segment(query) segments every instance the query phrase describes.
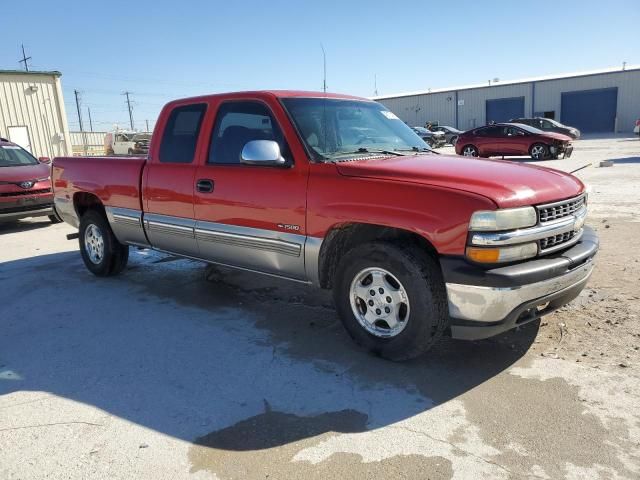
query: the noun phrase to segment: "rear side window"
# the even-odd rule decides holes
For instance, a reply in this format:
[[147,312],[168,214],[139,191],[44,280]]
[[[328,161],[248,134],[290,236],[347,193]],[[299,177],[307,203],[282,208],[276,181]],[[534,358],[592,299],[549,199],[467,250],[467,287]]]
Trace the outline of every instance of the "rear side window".
[[202,122],[206,108],[206,104],[195,104],[175,108],[170,115],[165,128],[161,142],[159,160],[163,163],[190,163],[193,161],[198,138]]
[[216,117],[215,125],[212,134],[208,163],[213,164],[240,164],[240,158],[243,147],[251,140],[272,140],[279,143],[281,152],[284,158],[289,158],[287,146],[282,133],[270,111],[265,105],[259,102],[226,102],[219,107]]

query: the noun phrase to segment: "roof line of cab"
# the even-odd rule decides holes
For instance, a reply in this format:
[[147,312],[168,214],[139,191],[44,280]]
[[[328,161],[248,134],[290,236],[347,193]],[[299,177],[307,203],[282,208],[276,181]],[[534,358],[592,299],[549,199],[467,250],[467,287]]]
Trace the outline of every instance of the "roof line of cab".
[[375,101],[366,98],[351,95],[310,91],[288,90],[252,90],[248,91],[237,91],[202,95],[177,99],[167,103],[169,105],[187,102],[202,101],[218,98],[226,98],[258,96],[270,96],[274,98],[324,98],[333,99],[356,100],[370,103]]

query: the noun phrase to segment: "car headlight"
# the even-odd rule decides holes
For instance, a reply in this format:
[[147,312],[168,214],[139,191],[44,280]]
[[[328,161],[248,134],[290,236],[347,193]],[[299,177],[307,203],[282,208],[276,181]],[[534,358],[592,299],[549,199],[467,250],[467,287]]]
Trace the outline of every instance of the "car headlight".
[[480,211],[474,212],[471,218],[469,226],[469,230],[474,231],[498,231],[529,227],[537,224],[537,214],[535,209],[529,206],[510,209],[505,209],[490,211]]
[[503,263],[517,261],[535,257],[538,253],[538,246],[536,242],[513,246],[494,248],[471,247],[467,247],[466,252],[467,257],[471,260],[480,263]]

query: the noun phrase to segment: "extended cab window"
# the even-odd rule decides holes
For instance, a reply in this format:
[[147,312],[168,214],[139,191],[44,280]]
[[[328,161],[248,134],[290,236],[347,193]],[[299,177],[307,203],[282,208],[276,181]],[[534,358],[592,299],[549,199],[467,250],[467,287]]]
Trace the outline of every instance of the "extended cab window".
[[223,103],[218,110],[211,140],[208,163],[213,164],[240,164],[241,153],[243,148],[250,140],[270,140],[278,142],[284,158],[288,158],[286,142],[281,131],[268,108],[260,102],[237,101]]
[[206,108],[206,104],[195,104],[175,108],[170,115],[162,137],[159,161],[165,163],[191,163],[193,160],[201,125]]

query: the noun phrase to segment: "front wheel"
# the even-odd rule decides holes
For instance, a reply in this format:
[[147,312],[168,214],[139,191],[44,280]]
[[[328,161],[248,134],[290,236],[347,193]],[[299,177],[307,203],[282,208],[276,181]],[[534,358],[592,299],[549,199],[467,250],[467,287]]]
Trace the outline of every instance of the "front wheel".
[[450,143],[453,147],[457,143],[458,137],[459,136],[455,136],[451,137],[449,144]]
[[478,149],[474,146],[472,145],[468,145],[463,148],[462,153],[465,156],[474,157],[478,157],[479,155]]
[[48,216],[49,219],[52,224],[57,224],[62,222],[63,221],[58,215],[54,213],[54,214]]
[[532,159],[537,160],[544,160],[548,155],[548,149],[546,145],[538,143],[531,146],[530,151],[530,155]]
[[119,274],[127,265],[129,253],[129,247],[118,242],[104,214],[95,210],[89,210],[81,217],[79,232],[79,244],[81,255],[87,269],[97,276],[111,276]]
[[432,257],[420,249],[383,242],[374,242],[355,247],[344,256],[339,265],[333,291],[335,304],[343,324],[355,342],[372,353],[394,361],[406,360],[423,354],[439,339],[447,325],[448,318],[445,286],[438,264]]

